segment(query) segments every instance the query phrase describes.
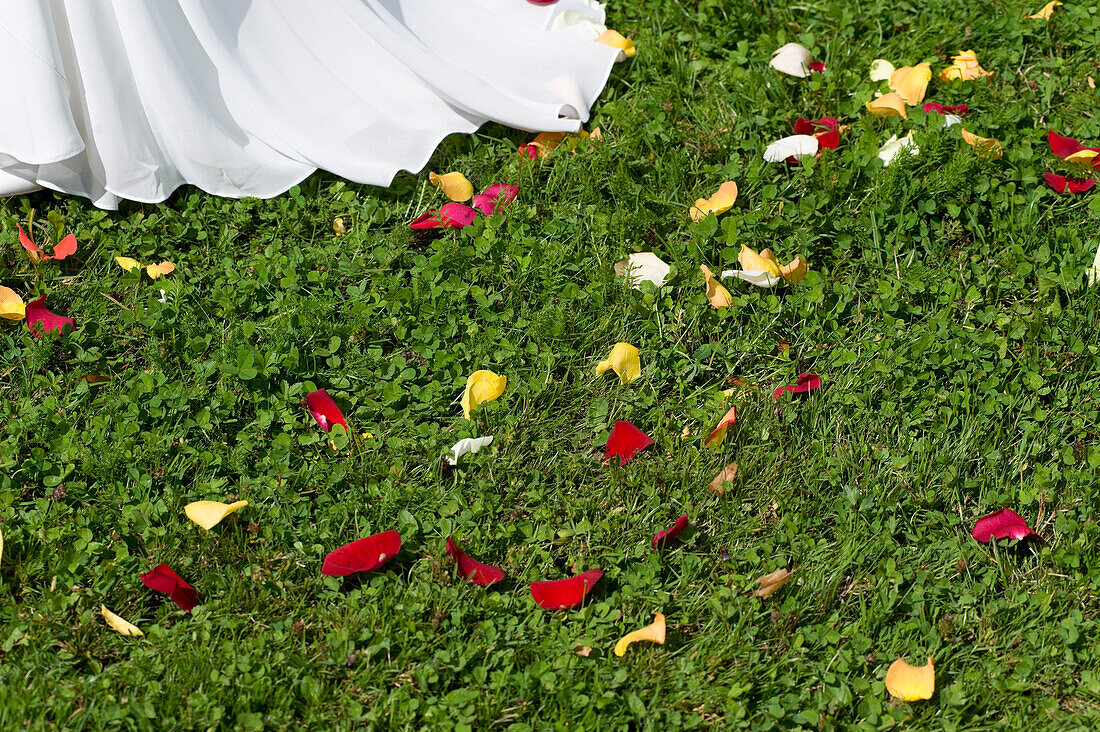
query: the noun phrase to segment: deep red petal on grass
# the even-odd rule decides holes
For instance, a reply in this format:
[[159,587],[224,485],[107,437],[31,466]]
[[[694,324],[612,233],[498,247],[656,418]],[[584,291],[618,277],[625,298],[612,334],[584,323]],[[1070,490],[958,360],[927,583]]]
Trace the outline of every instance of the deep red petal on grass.
[[609,462],[612,457],[616,456],[620,457],[620,464],[625,465],[634,457],[637,452],[654,444],[653,440],[629,421],[617,421],[609,435],[605,450],[604,463]]
[[808,66],[811,72],[823,72],[826,68],[826,64],[823,62],[809,62]]
[[1044,179],[1048,186],[1056,192],[1061,194],[1070,193],[1081,193],[1090,190],[1096,183],[1096,179],[1074,179],[1048,172],[1044,172]]
[[333,576],[345,576],[360,572],[371,571],[380,567],[393,558],[400,551],[401,543],[399,532],[395,530],[390,530],[352,542],[330,552],[323,561],[322,574]]
[[503,184],[494,184],[481,193],[474,196],[472,202],[474,207],[486,215],[492,215],[499,212],[502,208],[512,202],[516,197],[519,190],[518,186]]
[[348,429],[345,417],[335,402],[325,389],[319,389],[305,395],[307,407],[321,428],[326,432],[330,432],[333,426],[338,424]]
[[794,134],[814,135],[822,130],[835,131],[839,130],[839,119],[830,116],[821,118],[815,121],[804,118],[797,118],[794,127]]
[[410,223],[409,228],[414,229],[454,228],[461,229],[473,222],[477,215],[477,210],[463,204],[451,202],[443,205],[438,212],[426,212]]
[[805,394],[820,387],[820,379],[816,374],[808,373],[800,373],[796,384],[783,386],[778,388],[773,391],[773,398],[777,399],[785,392],[792,394]]
[[933,102],[926,102],[923,106],[923,112],[928,113],[935,111],[942,115],[953,114],[960,116],[967,116],[969,112],[968,106],[964,104],[949,106]]
[[840,138],[840,133],[836,130],[828,130],[830,131],[819,133],[815,136],[818,140],[821,149],[835,149],[839,146]]
[[[1055,155],[1061,158],[1065,158],[1075,153],[1085,150],[1100,152],[1100,148],[1085,147],[1077,140],[1073,138],[1062,136],[1052,131],[1048,131],[1048,142],[1051,152]],[[1091,161],[1094,167],[1100,165],[1100,154]]]
[[539,156],[539,148],[541,147],[533,143],[529,143],[519,147],[518,152],[523,156],[535,161]]
[[56,331],[63,334],[63,326],[67,324],[70,326],[70,331],[75,328],[75,323],[71,318],[60,316],[48,310],[44,304],[45,294],[26,304],[25,313],[27,326],[31,333],[36,337]]
[[181,578],[166,564],[161,564],[140,576],[141,580],[146,586],[155,591],[169,594],[170,598],[184,611],[189,612],[199,603],[201,596],[194,588]]
[[448,538],[446,544],[447,551],[457,564],[461,575],[470,582],[486,587],[490,586],[504,579],[506,573],[499,567],[485,564],[473,559],[460,550],[452,538]]
[[687,515],[683,515],[677,519],[672,527],[663,530],[657,533],[653,538],[653,548],[662,548],[677,537],[690,523],[689,519]]
[[530,592],[536,604],[545,609],[552,610],[571,608],[581,603],[586,595],[603,575],[602,570],[592,569],[571,578],[553,581],[535,581],[530,583]]
[[1032,535],[1036,535],[1023,518],[1009,509],[1000,509],[978,520],[971,534],[976,540],[987,543],[995,539],[1011,538],[1019,540]]

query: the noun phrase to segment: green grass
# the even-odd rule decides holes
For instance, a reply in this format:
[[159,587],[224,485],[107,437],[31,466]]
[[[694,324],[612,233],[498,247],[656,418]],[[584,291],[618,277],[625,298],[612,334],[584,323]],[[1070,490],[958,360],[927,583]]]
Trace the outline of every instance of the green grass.
[[[1097,144],[1097,8],[1068,1],[1048,24],[1021,18],[1043,3],[811,3],[778,10],[744,2],[612,2],[612,26],[636,38],[639,56],[617,68],[593,115],[606,140],[575,156],[563,151],[534,166],[514,153],[529,135],[497,127],[445,141],[429,167],[465,171],[477,187],[508,181],[522,190],[505,214],[435,238],[411,233],[404,224],[441,198],[423,176],[404,175],[387,191],[319,176],[274,201],[230,201],[183,189],[163,206],[128,205],[115,215],[51,193],[0,202],[0,281],[78,321],[74,334],[34,340],[20,324],[0,325],[0,531],[0,728],[208,728],[671,729],[681,727],[817,729],[1091,729],[1100,724],[1098,410],[1100,298],[1084,284],[1100,234],[1100,194],[1061,198],[1042,185],[1043,170],[1065,170],[1046,148],[1047,128]],[[860,109],[876,88],[865,77],[872,58],[941,66],[955,50],[971,48],[995,75],[989,83],[930,86],[928,100],[971,105],[967,129],[1003,142],[1005,158],[989,163],[916,109],[907,123],[871,119]],[[707,304],[698,265],[733,266],[741,243],[811,260],[807,282],[770,291],[727,280],[735,304],[720,313]],[[840,149],[800,168],[763,164],[760,154],[801,115],[848,123]],[[402,532],[403,552],[380,572],[345,581],[319,575],[324,554],[345,542],[389,528]],[[31,268],[16,244],[15,225],[33,210],[78,235],[81,250],[63,263]],[[582,609],[547,613],[533,605],[525,584],[596,567],[607,574]],[[893,703],[882,684],[889,662],[936,657],[937,693],[927,703]],[[312,387],[328,388],[364,439],[333,452],[300,402]],[[969,537],[975,519],[1003,505],[1024,514],[1043,542],[982,546]],[[611,265],[630,251],[655,251],[677,269],[666,288],[635,292],[614,279]],[[138,574],[165,561],[206,596],[190,617],[140,583]],[[630,419],[658,442],[625,468],[601,466],[603,442],[616,419]],[[491,592],[459,581],[443,545],[452,534],[473,557],[503,566],[510,578]],[[467,375],[480,367],[508,375],[507,392],[466,422],[457,403]],[[766,66],[772,50],[792,39],[808,45],[829,69],[804,81],[779,76]],[[725,411],[721,392],[736,377],[761,387],[741,395],[739,426],[719,450],[705,450],[701,439]],[[644,377],[625,387],[592,371],[620,339],[641,349]],[[234,495],[253,504],[206,534],[183,516],[184,504]],[[732,213],[691,224],[687,207],[731,178],[742,190]],[[654,610],[668,616],[669,641],[610,654],[618,637],[651,621]],[[873,154],[891,133],[914,129],[922,154],[883,170]],[[768,392],[803,371],[821,374],[822,390],[776,409]],[[440,458],[458,438],[493,434],[494,445],[447,472]],[[114,266],[116,254],[180,267],[155,286]],[[685,512],[697,528],[676,547],[655,554],[650,537]],[[751,596],[754,578],[781,567],[799,567],[794,579],[767,602]],[[99,618],[101,602],[143,628],[145,639],[118,637]],[[731,460],[741,466],[740,481],[720,499],[706,485]]]

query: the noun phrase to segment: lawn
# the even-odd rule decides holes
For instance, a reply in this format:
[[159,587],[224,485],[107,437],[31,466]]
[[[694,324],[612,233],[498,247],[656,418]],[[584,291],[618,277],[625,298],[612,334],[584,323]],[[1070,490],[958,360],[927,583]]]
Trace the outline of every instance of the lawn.
[[[638,56],[617,66],[592,118],[604,137],[530,161],[516,152],[532,135],[491,125],[442,144],[428,169],[465,172],[478,190],[498,182],[520,186],[514,204],[461,230],[411,231],[406,224],[446,200],[422,175],[403,174],[386,190],[317,175],[276,200],[226,200],[184,188],[163,205],[128,204],[115,214],[49,192],[0,202],[0,283],[75,320],[74,332],[35,339],[19,321],[0,321],[0,532],[0,729],[679,729],[1093,729],[1100,725],[1100,539],[1096,470],[1100,463],[1100,298],[1085,277],[1100,239],[1100,194],[1056,195],[1041,174],[1084,171],[1050,154],[1047,130],[1099,145],[1100,10],[1069,0],[1046,21],[1025,18],[1040,2],[813,2],[783,8],[721,0],[612,2],[609,23],[636,41]],[[1004,157],[984,160],[939,116],[911,106],[908,120],[871,117],[863,105],[886,86],[867,77],[874,58],[941,69],[968,48],[993,75],[989,80],[930,83],[926,101],[968,105],[967,130],[1002,143]],[[735,268],[742,244],[810,261],[806,281],[765,289],[725,276],[731,305],[711,307],[700,271]],[[798,166],[763,162],[764,147],[791,132],[795,118],[826,116],[843,123],[840,146]],[[402,552],[379,570],[344,578],[321,575],[325,554],[357,538],[397,529]],[[605,573],[581,607],[550,612],[534,604],[527,584],[597,568]],[[898,702],[885,691],[886,668],[899,657],[917,666],[935,657],[936,691],[929,701]],[[614,274],[613,263],[636,251],[653,251],[674,268],[665,286],[632,289]],[[204,596],[190,615],[142,584],[140,574],[166,562]],[[1039,537],[983,544],[970,537],[976,519],[1003,507],[1020,513]],[[64,261],[31,265],[16,237],[33,213],[38,243],[73,232],[80,248]],[[656,441],[626,465],[603,465],[604,445],[616,420],[629,420]],[[459,401],[468,375],[481,368],[507,376],[505,393],[464,419]],[[508,576],[490,589],[464,582],[444,548],[447,537]],[[317,387],[334,396],[355,434],[323,433],[302,402]],[[799,41],[827,68],[800,80],[768,67],[772,51]],[[594,368],[620,340],[640,349],[642,377],[626,385]],[[183,514],[192,500],[250,502],[207,533]],[[693,222],[688,209],[730,179],[741,189],[732,211]],[[611,653],[618,638],[651,622],[656,611],[667,616],[667,641]],[[885,167],[875,154],[887,138],[912,131],[920,151]],[[491,435],[494,443],[450,468],[442,457],[458,439]],[[115,265],[116,255],[177,266],[157,281]],[[754,597],[755,578],[782,568],[798,571],[769,599]],[[820,375],[821,388],[801,398],[771,396],[805,371]],[[143,639],[114,634],[100,615],[101,604],[142,628]],[[693,527],[659,552],[651,538],[686,513]],[[703,439],[732,404],[739,419],[718,448]],[[707,484],[731,461],[740,474],[720,497]]]

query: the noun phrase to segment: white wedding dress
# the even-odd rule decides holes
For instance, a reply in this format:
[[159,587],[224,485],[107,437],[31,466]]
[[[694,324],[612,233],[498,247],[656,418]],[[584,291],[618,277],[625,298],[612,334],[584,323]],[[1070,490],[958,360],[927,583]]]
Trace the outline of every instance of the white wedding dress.
[[446,134],[472,132],[488,120],[531,131],[574,131],[588,118],[589,108],[605,84],[618,50],[592,41],[603,31],[603,6],[588,0],[562,0],[550,5],[535,5],[523,0],[0,0],[0,97],[6,101],[0,120],[0,195],[44,187],[89,198],[99,207],[116,208],[119,199],[159,203],[184,183],[217,195],[269,197],[282,193],[320,168],[355,181],[386,186],[399,170],[419,171]]

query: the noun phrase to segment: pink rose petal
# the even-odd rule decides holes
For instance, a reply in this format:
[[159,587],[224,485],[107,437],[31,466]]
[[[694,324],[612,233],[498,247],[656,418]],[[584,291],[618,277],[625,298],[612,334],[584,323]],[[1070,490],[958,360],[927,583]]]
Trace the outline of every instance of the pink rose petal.
[[486,189],[480,194],[474,196],[472,202],[474,207],[486,215],[492,215],[499,212],[502,208],[512,202],[516,197],[519,190],[518,186],[503,184],[496,184]]
[[54,314],[45,307],[44,302],[46,295],[42,296],[26,304],[25,315],[28,328],[35,337],[40,337],[45,333],[51,333],[55,331],[63,334],[63,326],[68,324],[71,330],[76,327],[74,321],[70,318]]
[[1012,538],[1018,540],[1035,534],[1022,517],[1010,509],[1001,509],[977,520],[971,535],[977,540],[986,543],[995,539]]

